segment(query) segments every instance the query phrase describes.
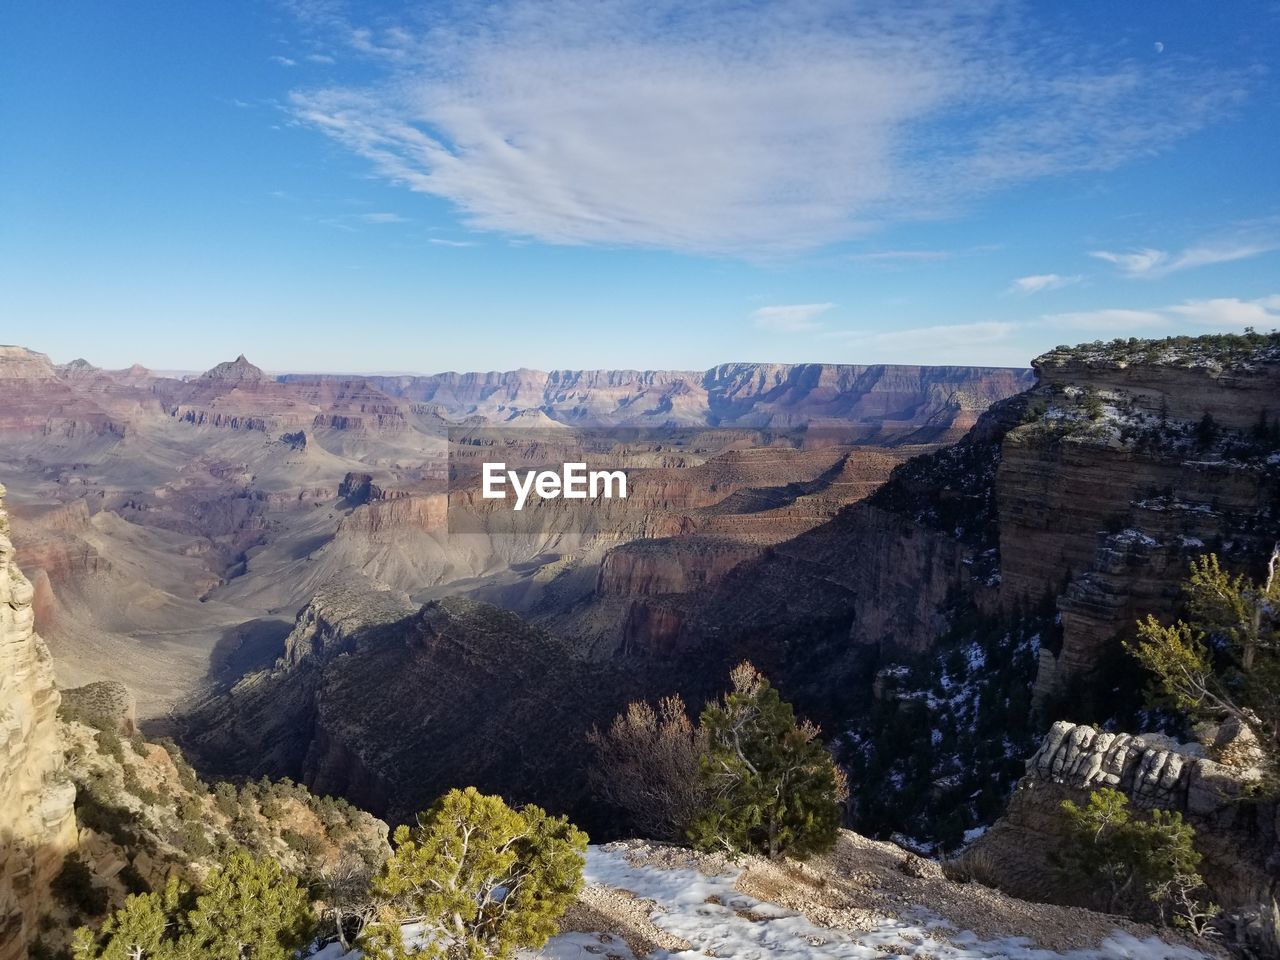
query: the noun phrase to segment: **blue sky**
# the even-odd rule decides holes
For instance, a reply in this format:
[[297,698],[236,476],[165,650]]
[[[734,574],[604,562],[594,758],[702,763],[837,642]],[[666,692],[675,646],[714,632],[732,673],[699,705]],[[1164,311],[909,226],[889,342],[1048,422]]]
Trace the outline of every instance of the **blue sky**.
[[192,4],[64,2],[6,4],[0,25],[0,340],[104,365],[196,370],[241,352],[269,370],[416,371],[576,367],[703,368],[726,360],[1022,364],[1059,342],[1280,326],[1280,91],[1275,74],[1280,7],[1276,2],[1046,3],[676,2],[617,0],[412,4],[304,0]]

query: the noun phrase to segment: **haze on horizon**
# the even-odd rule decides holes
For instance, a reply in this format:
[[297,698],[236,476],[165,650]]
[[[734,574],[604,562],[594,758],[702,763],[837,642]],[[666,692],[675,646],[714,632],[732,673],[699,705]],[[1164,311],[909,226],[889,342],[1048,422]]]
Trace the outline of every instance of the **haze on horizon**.
[[1214,10],[1183,0],[1154,7],[987,2],[683,4],[626,0],[424,4],[330,0],[238,0],[203,8],[118,8],[77,0],[0,13],[0,124],[0,337],[66,360],[195,372],[243,353],[265,370],[350,372],[600,368],[704,369],[728,361],[1020,365],[1059,342],[1280,327],[1280,184],[1274,176],[1280,97],[1275,74],[1280,8],[1252,0]]

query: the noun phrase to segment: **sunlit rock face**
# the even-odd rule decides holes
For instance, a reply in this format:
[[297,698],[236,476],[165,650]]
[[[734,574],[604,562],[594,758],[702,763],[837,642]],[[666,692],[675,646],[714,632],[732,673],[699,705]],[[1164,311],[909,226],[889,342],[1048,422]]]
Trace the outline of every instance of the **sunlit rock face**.
[[65,855],[75,847],[74,787],[64,774],[56,713],[60,702],[46,645],[34,631],[33,587],[14,563],[7,516],[3,507],[4,488],[0,485],[0,960],[20,960],[37,933],[38,915]]

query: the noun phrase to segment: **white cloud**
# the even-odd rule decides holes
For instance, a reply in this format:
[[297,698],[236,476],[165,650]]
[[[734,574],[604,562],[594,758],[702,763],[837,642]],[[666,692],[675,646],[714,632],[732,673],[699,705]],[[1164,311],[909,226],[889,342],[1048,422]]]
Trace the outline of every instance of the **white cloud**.
[[408,222],[406,218],[393,212],[372,212],[359,215],[359,219],[364,222],[374,224],[401,223]]
[[1280,247],[1280,243],[1261,241],[1244,242],[1240,241],[1214,242],[1188,248],[1176,253],[1150,248],[1144,248],[1123,253],[1108,251],[1092,251],[1090,256],[1109,262],[1120,268],[1121,272],[1130,277],[1144,277],[1159,278],[1178,271],[1209,265],[1245,259],[1272,251]]
[[435,245],[444,246],[455,248],[462,248],[473,247],[477,245],[474,241],[459,241],[440,238],[428,238],[428,242]]
[[814,303],[810,304],[778,305],[761,307],[752,313],[757,328],[771,332],[786,333],[810,331],[818,328],[817,318],[831,310],[835,305],[831,303]]
[[268,58],[273,62],[286,67],[297,67],[297,61],[288,57],[278,55],[274,55]]
[[850,10],[838,0],[747,5],[725,0],[692,5],[671,0],[502,0],[487,7],[463,3],[458,17],[374,28],[340,22],[328,8],[309,15],[382,71],[370,86],[303,90],[291,97],[296,115],[366,158],[382,176],[453,203],[469,226],[558,243],[620,244],[738,255],[766,255],[854,238],[885,222],[942,215],[986,191],[1046,176],[1108,168],[1151,153],[1216,118],[1237,94],[1237,79],[1168,60],[1155,65],[1047,45],[1039,26],[986,0],[966,6],[933,0]]
[[1051,274],[1031,275],[1015,279],[1009,291],[1024,294],[1030,294],[1057,289],[1079,282],[1083,278],[1079,275],[1066,276],[1050,273]]
[[1109,333],[1115,336],[1140,335],[1158,336],[1174,332],[1210,332],[1217,331],[1238,332],[1249,326],[1265,330],[1280,328],[1280,294],[1250,300],[1235,298],[1220,298],[1186,301],[1176,304],[1146,309],[1108,309],[1047,315],[1040,319],[1044,324],[1074,331],[1085,330]]

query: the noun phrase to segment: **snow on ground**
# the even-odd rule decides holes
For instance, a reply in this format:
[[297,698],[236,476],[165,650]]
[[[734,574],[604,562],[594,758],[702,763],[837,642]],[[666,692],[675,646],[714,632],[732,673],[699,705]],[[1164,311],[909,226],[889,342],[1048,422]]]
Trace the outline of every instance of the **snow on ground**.
[[[913,957],[923,960],[1206,960],[1205,955],[1188,947],[1168,945],[1154,936],[1143,939],[1117,929],[1095,949],[1060,952],[1039,948],[1027,938],[1017,937],[983,940],[972,933],[962,931],[924,908],[908,908],[899,919],[883,919],[866,930],[847,930],[816,926],[798,912],[742,894],[734,885],[740,871],[733,869],[711,876],[692,868],[670,868],[628,860],[626,849],[590,847],[585,874],[586,884],[630,892],[640,901],[650,901],[650,918],[657,927],[692,946],[675,952],[659,950],[648,956],[656,960],[716,957],[737,960],[870,960],[874,958]],[[554,937],[542,950],[521,950],[519,960],[640,960],[615,932],[594,933],[574,932]],[[346,955],[332,945],[317,956],[326,960],[357,960],[358,954]]]
[[[956,931],[938,917],[920,908],[897,920],[885,920],[871,930],[854,932],[816,926],[796,912],[744,895],[735,888],[737,870],[710,877],[692,869],[670,869],[629,863],[624,851],[592,847],[588,854],[586,882],[627,890],[656,904],[652,920],[660,928],[693,944],[693,950],[658,955],[682,958],[713,956],[738,960],[823,960],[827,958],[930,957],[939,960],[1060,960],[1200,960],[1204,955],[1188,948],[1168,946],[1154,937],[1144,941],[1119,930],[1096,950],[1063,954],[1037,948],[1024,938],[982,941],[973,935]],[[559,952],[553,940],[543,956],[564,960],[602,954]]]

